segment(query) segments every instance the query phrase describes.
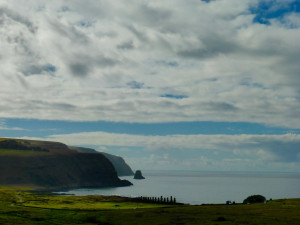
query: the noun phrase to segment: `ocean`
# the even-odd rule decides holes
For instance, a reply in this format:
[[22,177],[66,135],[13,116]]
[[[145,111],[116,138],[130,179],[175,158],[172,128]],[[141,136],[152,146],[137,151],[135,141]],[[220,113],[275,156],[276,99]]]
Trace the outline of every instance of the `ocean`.
[[132,182],[133,186],[113,188],[81,189],[75,189],[63,193],[81,196],[88,195],[114,195],[130,197],[146,196],[149,197],[168,197],[172,196],[176,198],[177,202],[185,203],[194,205],[208,203],[224,203],[230,200],[240,204],[246,198],[251,195],[258,194],[265,196],[267,199],[300,198],[300,173],[264,173],[242,172],[217,172],[183,171],[143,171],[143,176],[147,179],[141,180],[136,180],[131,177],[124,176],[119,178],[126,179]]

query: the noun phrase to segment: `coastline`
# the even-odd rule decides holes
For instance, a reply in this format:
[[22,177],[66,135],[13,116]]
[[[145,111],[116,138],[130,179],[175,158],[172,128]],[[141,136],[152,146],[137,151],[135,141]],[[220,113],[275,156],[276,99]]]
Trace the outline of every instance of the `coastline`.
[[300,198],[296,199],[281,199],[273,200],[267,204],[263,203],[251,204],[234,204],[230,205],[220,204],[207,204],[199,205],[177,204],[155,204],[152,202],[141,202],[136,199],[125,198],[118,196],[68,196],[46,195],[42,193],[33,193],[29,192],[28,188],[21,190],[21,187],[2,187],[0,189],[0,223],[5,225],[16,224],[67,224],[71,225],[84,224],[100,224],[111,225],[116,224],[123,225],[142,224],[147,225],[170,224],[204,224],[211,225],[220,224],[217,222],[225,222],[225,224],[246,224],[250,225],[259,224],[269,224],[298,225],[300,220],[299,209],[300,211]]
[[228,200],[237,202],[242,202],[248,196],[255,194],[263,194],[267,199],[296,198],[300,198],[299,190],[296,188],[300,186],[300,174],[272,173],[234,172],[219,172],[211,171],[207,172],[201,171],[154,171],[142,170],[146,180],[134,180],[132,176],[126,176],[121,179],[127,179],[135,185],[119,188],[100,188],[74,189],[65,194],[74,194],[78,196],[93,195],[114,195],[130,197],[148,196],[151,197],[168,197],[172,196],[176,197],[178,201],[193,205],[210,204],[225,204]]

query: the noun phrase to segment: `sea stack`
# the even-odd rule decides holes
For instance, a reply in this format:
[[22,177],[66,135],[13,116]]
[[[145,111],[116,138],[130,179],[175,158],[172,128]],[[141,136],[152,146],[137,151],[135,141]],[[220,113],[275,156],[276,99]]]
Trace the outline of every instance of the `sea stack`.
[[135,172],[134,179],[145,179],[145,176],[144,178],[140,170],[138,170]]

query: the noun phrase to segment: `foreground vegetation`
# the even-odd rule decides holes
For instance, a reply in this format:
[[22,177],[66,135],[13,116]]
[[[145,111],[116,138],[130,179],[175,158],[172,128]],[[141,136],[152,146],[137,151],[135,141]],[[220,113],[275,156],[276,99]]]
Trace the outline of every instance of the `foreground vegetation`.
[[130,225],[149,224],[153,225],[158,224],[162,225],[173,224],[209,224],[213,225],[218,224],[269,224],[276,225],[283,224],[296,225],[300,224],[300,199],[293,199],[275,200],[265,203],[246,205],[204,205],[200,206],[178,205],[169,205],[151,204],[132,202],[125,198],[118,197],[90,196],[81,197],[77,196],[55,196],[30,192],[30,189],[25,189],[0,187],[0,224],[67,224],[99,224],[108,225],[112,224],[119,225],[127,224]]

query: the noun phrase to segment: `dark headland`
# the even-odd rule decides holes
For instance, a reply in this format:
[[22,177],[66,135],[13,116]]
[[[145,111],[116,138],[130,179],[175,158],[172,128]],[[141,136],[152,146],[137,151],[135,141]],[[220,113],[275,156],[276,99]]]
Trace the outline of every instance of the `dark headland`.
[[112,163],[102,154],[84,153],[73,150],[66,145],[62,143],[57,142],[39,141],[16,139],[0,138],[0,185],[7,185],[28,186],[40,188],[57,190],[61,189],[80,188],[87,187],[91,188],[104,187],[115,187],[133,185],[129,181],[119,179],[118,175]]
[[110,154],[103,152],[99,152],[94,149],[90,148],[68,146],[70,149],[75,150],[82,153],[86,153],[101,154],[105,156],[113,165],[119,177],[120,176],[130,176],[134,174],[132,170],[122,157]]

